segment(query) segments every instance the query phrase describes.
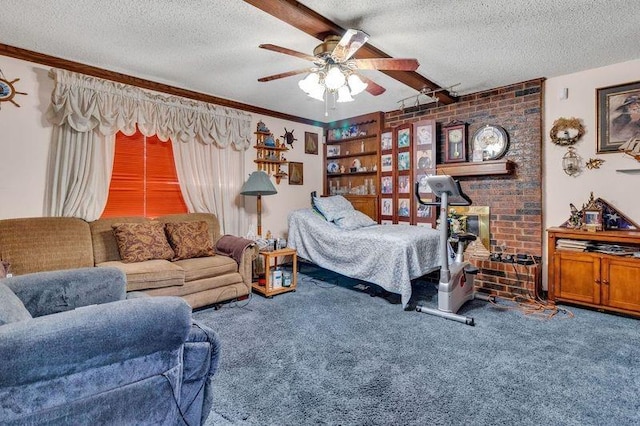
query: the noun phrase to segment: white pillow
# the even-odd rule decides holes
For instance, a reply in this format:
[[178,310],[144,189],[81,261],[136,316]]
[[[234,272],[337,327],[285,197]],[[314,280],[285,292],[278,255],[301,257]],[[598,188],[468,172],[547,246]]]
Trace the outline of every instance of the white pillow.
[[323,197],[314,197],[313,199],[314,207],[324,216],[326,220],[331,222],[343,216],[350,211],[354,211],[354,207],[347,199],[340,195],[335,196]]
[[343,211],[345,215],[337,219],[334,222],[337,226],[344,230],[352,230],[377,224],[373,219],[361,212],[357,210],[353,210],[349,211]]

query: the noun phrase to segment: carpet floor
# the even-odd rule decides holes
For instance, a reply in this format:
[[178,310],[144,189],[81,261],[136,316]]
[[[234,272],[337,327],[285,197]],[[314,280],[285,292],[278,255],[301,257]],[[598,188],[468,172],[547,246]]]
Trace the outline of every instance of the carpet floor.
[[[633,425],[640,424],[640,329],[638,320],[567,306],[552,318],[527,314],[505,301],[494,304],[481,301],[468,302],[459,313],[475,317],[474,327],[413,311],[403,311],[398,297],[386,295],[376,286],[342,276],[308,264],[302,264],[297,291],[267,299],[255,294],[251,300],[193,312],[196,319],[214,328],[223,343],[220,367],[214,381],[214,407],[206,425]],[[437,297],[433,284],[417,281],[412,302],[435,306]]]

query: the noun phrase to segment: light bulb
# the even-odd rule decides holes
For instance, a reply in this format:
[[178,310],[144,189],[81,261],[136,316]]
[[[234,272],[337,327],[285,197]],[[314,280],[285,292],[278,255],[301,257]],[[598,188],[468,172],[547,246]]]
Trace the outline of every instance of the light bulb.
[[336,102],[342,103],[343,102],[349,102],[354,101],[349,91],[349,90],[348,86],[344,85],[338,89],[338,97]]
[[336,90],[344,85],[346,81],[345,77],[341,70],[336,66],[332,66],[327,73],[324,82],[327,89],[332,91]]
[[368,85],[368,84],[363,82],[359,77],[358,75],[354,74],[350,74],[347,80],[349,86],[351,90],[351,95],[356,95],[360,93],[366,89]]

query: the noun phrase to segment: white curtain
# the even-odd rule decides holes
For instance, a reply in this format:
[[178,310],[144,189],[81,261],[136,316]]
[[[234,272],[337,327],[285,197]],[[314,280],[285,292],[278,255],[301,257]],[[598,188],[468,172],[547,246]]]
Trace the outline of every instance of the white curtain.
[[[223,154],[227,151],[241,153],[250,147],[251,141],[251,115],[239,111],[183,98],[155,93],[131,86],[58,69],[52,69],[49,74],[56,82],[47,116],[54,126],[47,197],[49,214],[80,217],[92,221],[99,217],[106,203],[113,159],[114,136],[119,130],[128,135],[135,133],[137,127],[144,136],[157,135],[161,141],[172,140],[178,151],[184,151],[185,145],[191,153],[181,153],[176,165],[185,200],[190,209],[215,213],[223,224],[229,221],[230,229],[235,220],[226,218],[226,214],[237,214],[244,218],[244,210],[225,207],[231,205],[229,200],[236,198],[240,188],[234,182],[245,181],[243,155]],[[90,148],[85,145],[100,144],[99,139],[104,141],[103,149]],[[231,186],[225,186],[217,179],[221,176]],[[198,158],[200,154],[211,157],[211,161]],[[210,192],[214,193],[213,200],[203,201],[210,197]],[[197,166],[191,166],[190,161],[196,162]],[[196,182],[187,181],[198,177]]]

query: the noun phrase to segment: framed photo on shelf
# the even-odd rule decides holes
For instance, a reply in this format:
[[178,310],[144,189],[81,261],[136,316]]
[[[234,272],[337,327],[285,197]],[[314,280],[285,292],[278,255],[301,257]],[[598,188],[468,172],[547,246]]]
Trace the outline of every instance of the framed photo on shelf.
[[387,151],[392,149],[393,147],[393,132],[389,130],[390,131],[386,131],[381,134],[381,151]]
[[467,135],[467,124],[460,121],[453,121],[444,126],[443,127],[445,142],[445,163],[466,162],[467,157],[466,153]]
[[381,215],[384,216],[392,216],[393,214],[393,200],[390,198],[382,198],[381,203]]
[[405,127],[397,129],[397,144],[398,148],[405,148],[410,146],[411,142],[411,127]]
[[597,154],[604,153],[618,152],[620,146],[633,138],[640,138],[640,82],[613,86],[597,89]]
[[340,154],[340,145],[327,145],[327,157],[332,157],[339,156]]
[[586,208],[583,212],[583,228],[588,231],[600,231],[603,229],[602,210],[593,208],[594,209]]
[[303,162],[289,162],[288,167],[289,165],[288,174],[289,185],[303,185]]
[[318,153],[318,135],[317,133],[305,132],[305,153],[308,154],[313,154],[317,155]]
[[385,154],[381,156],[381,172],[389,172],[393,170],[393,158],[392,154]]

